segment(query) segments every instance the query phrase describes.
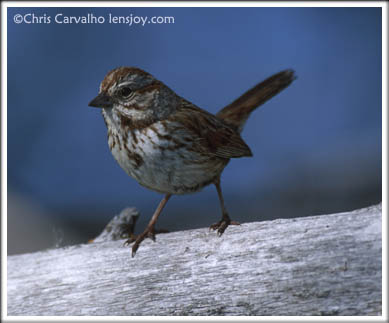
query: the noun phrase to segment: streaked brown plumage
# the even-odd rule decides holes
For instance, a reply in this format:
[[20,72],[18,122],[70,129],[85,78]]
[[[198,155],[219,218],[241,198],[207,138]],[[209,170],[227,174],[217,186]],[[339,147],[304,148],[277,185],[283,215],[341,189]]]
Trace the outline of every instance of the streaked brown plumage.
[[222,210],[222,219],[210,227],[222,235],[229,224],[239,224],[230,220],[224,204],[220,184],[220,175],[230,159],[252,155],[251,151],[240,135],[246,121],[252,111],[291,84],[295,77],[293,70],[286,70],[274,75],[257,85],[220,111],[216,116],[200,108],[180,97],[165,85],[143,70],[132,67],[120,67],[109,72],[101,83],[99,94],[89,105],[102,108],[103,116],[108,129],[108,145],[114,157],[122,168],[142,185],[165,195],[144,232],[134,239],[128,239],[128,243],[135,242],[132,249],[133,257],[145,237],[154,238],[154,227],[158,217],[171,195],[193,193],[212,183],[216,186]]

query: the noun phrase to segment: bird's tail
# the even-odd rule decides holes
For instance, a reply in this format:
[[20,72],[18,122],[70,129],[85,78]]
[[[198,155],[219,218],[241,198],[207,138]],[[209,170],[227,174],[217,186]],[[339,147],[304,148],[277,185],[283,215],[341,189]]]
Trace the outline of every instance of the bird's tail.
[[294,70],[289,69],[280,72],[270,77],[252,88],[230,104],[225,107],[217,113],[217,117],[223,120],[234,127],[240,132],[242,131],[245,123],[251,112],[291,84],[296,78]]

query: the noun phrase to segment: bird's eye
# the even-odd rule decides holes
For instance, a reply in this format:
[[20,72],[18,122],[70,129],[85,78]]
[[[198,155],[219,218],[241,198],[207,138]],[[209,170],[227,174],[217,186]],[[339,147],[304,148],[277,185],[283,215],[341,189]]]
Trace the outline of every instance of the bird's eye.
[[123,96],[121,97],[125,98],[129,97],[132,92],[130,88],[128,87],[124,87],[120,89],[119,92],[120,96]]

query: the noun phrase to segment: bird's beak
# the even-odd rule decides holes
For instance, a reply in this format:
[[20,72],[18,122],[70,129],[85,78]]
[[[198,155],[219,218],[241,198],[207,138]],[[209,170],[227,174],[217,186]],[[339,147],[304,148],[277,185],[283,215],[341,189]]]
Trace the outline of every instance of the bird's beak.
[[100,108],[109,108],[113,106],[113,101],[112,103],[111,97],[106,94],[102,92],[90,102],[89,102],[88,106]]

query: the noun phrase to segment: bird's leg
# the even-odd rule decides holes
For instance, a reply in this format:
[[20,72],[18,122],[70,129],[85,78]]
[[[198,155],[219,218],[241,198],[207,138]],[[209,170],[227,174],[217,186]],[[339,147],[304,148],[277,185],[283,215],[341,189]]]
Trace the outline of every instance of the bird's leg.
[[210,226],[210,229],[217,230],[219,236],[221,236],[229,225],[240,225],[240,223],[235,221],[231,221],[225,206],[221,188],[220,183],[220,179],[219,177],[215,183],[214,182],[217,191],[221,207],[222,213],[222,219],[218,222]]
[[[141,243],[146,237],[150,237],[154,242],[155,240],[155,229],[154,227],[157,221],[158,217],[171,196],[171,194],[166,194],[159,204],[151,219],[143,233],[137,236],[136,237],[135,242],[132,248],[132,257],[134,257],[138,248]],[[130,237],[125,243],[125,244],[129,244],[133,242],[134,242],[134,238]]]

